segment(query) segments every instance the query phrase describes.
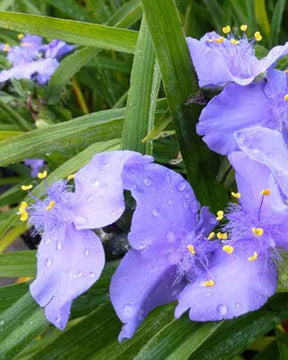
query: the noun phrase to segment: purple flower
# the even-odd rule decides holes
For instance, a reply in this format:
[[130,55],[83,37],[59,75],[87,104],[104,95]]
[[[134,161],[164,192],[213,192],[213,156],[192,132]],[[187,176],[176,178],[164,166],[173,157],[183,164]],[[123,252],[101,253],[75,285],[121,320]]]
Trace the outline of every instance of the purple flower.
[[201,276],[203,279],[200,286],[209,289],[213,284],[208,267],[218,242],[211,242],[207,238],[217,222],[215,216],[210,213],[206,206],[201,209],[189,184],[181,175],[158,164],[142,164],[138,169],[132,168],[124,173],[122,177],[125,190],[130,190],[137,204],[132,220],[131,231],[128,238],[132,248],[123,259],[117,269],[112,279],[110,290],[111,300],[118,316],[124,324],[118,340],[122,341],[125,338],[131,338],[139,325],[148,313],[156,307],[176,300],[186,288],[191,283]]
[[122,214],[125,209],[122,174],[125,169],[136,168],[142,163],[151,161],[150,157],[143,157],[139,154],[128,151],[97,154],[89,164],[83,167],[75,176],[75,191],[71,192],[71,187],[67,185],[67,181],[57,181],[51,187],[47,187],[47,196],[41,199],[35,199],[35,203],[27,208],[27,204],[23,202],[18,210],[25,220],[29,213],[29,224],[34,226],[37,232],[43,235],[38,249],[37,258],[37,277],[30,287],[31,294],[40,306],[45,307],[45,312],[47,319],[61,330],[65,328],[69,315],[72,301],[94,284],[101,274],[105,260],[104,251],[100,239],[91,229],[99,228],[115,222]]
[[197,126],[197,133],[204,136],[203,140],[206,142],[210,149],[222,154],[229,154],[231,151],[239,149],[237,143],[233,135],[236,131],[257,125],[260,125],[281,131],[283,135],[287,138],[288,117],[288,92],[287,88],[288,82],[288,74],[284,71],[270,69],[267,75],[267,79],[244,87],[236,84],[231,84],[226,87],[221,94],[213,98],[204,109],[201,114],[199,122]]
[[31,169],[31,177],[36,178],[39,172],[44,165],[45,161],[42,159],[27,159],[24,161],[25,165],[29,166]]
[[229,154],[229,159],[236,171],[236,178],[240,199],[240,205],[232,204],[228,209],[226,216],[228,223],[222,227],[227,236],[227,240],[223,241],[222,249],[218,249],[211,261],[209,271],[216,285],[210,288],[206,288],[200,285],[205,280],[206,276],[199,276],[195,281],[185,288],[179,297],[179,304],[176,309],[175,316],[178,317],[190,308],[189,314],[190,320],[204,321],[229,319],[257,309],[263,305],[269,297],[275,293],[277,284],[277,264],[281,259],[281,249],[288,250],[287,232],[288,228],[287,223],[288,215],[287,208],[283,211],[275,211],[272,205],[273,199],[272,195],[273,191],[270,187],[271,176],[273,177],[269,168],[252,160],[244,152],[236,151]]
[[46,45],[42,45],[42,38],[34,35],[25,35],[21,40],[21,45],[12,47],[6,44],[2,46],[2,50],[8,53],[7,60],[14,66],[8,70],[5,70],[0,73],[0,82],[6,81],[12,78],[19,79],[35,79],[39,84],[43,85],[47,83],[59,65],[60,58],[64,56],[68,52],[74,49],[74,46],[66,44],[64,41],[54,40],[50,43]]
[[[200,40],[187,37],[187,43],[190,51],[191,57],[199,79],[199,83],[201,87],[208,87],[223,86],[230,82],[235,82],[241,85],[246,85],[250,83],[259,75],[264,72],[280,58],[288,53],[288,42],[283,46],[277,46],[272,49],[266,57],[260,60],[256,58],[253,46],[255,39],[249,41],[245,35],[241,38],[237,39],[232,35],[228,35],[228,39],[223,37],[214,32],[206,33]],[[261,36],[259,33],[255,33],[256,39],[260,40]]]

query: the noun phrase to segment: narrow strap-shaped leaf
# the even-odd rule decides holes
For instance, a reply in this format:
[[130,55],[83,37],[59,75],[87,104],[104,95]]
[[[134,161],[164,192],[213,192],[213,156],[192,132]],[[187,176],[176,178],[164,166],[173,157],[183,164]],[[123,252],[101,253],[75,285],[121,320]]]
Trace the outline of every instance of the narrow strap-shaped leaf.
[[147,153],[146,144],[142,144],[142,140],[146,135],[150,128],[149,117],[151,117],[151,107],[152,109],[152,113],[155,108],[159,86],[159,81],[156,86],[157,90],[153,92],[155,61],[154,48],[145,17],[143,17],[135,53],[128,96],[122,135],[122,148],[137,151],[144,154]]
[[32,129],[32,124],[31,124],[16,111],[10,106],[5,103],[0,99],[0,109],[4,111],[8,116],[10,116],[14,123],[18,126],[20,130],[28,131]]
[[286,0],[278,0],[274,8],[273,14],[271,22],[271,45],[277,45],[278,41],[278,37],[280,32],[281,26],[282,21],[285,8]]
[[187,173],[189,179],[199,200],[203,204],[218,206],[224,206],[227,196],[222,188],[217,186],[216,177],[218,165],[218,158],[208,150],[206,146],[201,139],[196,133],[195,125],[198,120],[201,109],[201,102],[202,96],[198,86],[197,79],[192,63],[176,6],[174,0],[142,0],[144,10],[158,60],[171,114],[173,116],[174,124]]
[[255,11],[256,19],[257,23],[260,27],[265,36],[269,37],[271,31],[266,8],[265,0],[254,0]]
[[111,27],[103,25],[92,24],[76,21],[26,14],[11,12],[6,12],[0,11],[0,28],[4,28],[12,30],[26,32],[46,37],[62,40],[76,44],[84,45],[90,47],[96,47],[102,49],[107,49],[130,53],[134,52],[138,34],[136,31],[129,30]]

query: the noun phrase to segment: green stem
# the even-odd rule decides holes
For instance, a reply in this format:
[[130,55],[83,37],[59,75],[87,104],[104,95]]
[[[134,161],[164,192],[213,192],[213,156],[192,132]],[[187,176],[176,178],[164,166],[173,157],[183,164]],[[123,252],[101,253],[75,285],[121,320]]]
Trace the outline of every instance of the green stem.
[[8,115],[12,116],[11,117],[21,130],[28,131],[33,129],[32,125],[24,118],[9,106],[0,99],[0,108],[5,111]]

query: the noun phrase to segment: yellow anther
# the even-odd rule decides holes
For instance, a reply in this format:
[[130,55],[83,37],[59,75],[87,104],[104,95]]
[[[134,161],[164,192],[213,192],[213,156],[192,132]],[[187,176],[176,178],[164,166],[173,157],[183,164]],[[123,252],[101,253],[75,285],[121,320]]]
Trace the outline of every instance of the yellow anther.
[[222,240],[226,240],[228,236],[226,232],[224,233],[218,232],[217,234],[217,238]]
[[211,232],[208,236],[207,239],[210,240],[214,238],[215,234],[215,232]]
[[23,201],[22,201],[19,206],[19,211],[20,213],[26,210],[26,209],[28,205],[28,203]]
[[266,189],[265,189],[259,193],[262,195],[267,196],[271,194],[271,190],[268,188]]
[[222,248],[224,252],[229,253],[227,254],[232,254],[234,250],[234,247],[233,247],[229,245],[224,245],[226,246],[222,246],[224,247]]
[[223,38],[225,37],[220,37],[216,39],[215,42],[218,43],[223,43],[225,39]]
[[48,211],[52,209],[55,205],[56,204],[55,201],[50,201],[49,205],[46,207],[46,211],[47,209]]
[[24,209],[20,214],[20,220],[24,222],[28,220],[28,214]]
[[224,34],[228,34],[231,30],[231,27],[228,25],[224,27],[223,26],[222,30]]
[[75,174],[71,174],[67,176],[67,178],[69,181],[75,178]]
[[248,257],[248,260],[250,261],[254,261],[258,258],[258,254],[256,251],[255,253],[254,251],[253,256]]
[[10,46],[7,42],[5,45],[4,43],[3,51],[5,52],[9,52],[10,50]]
[[22,185],[21,188],[23,191],[31,190],[33,187],[33,185],[29,184],[31,185]]
[[256,40],[257,41],[261,41],[262,40],[262,36],[260,32],[258,31],[256,32],[255,32],[254,36]]
[[224,217],[224,212],[222,210],[218,210],[220,211],[217,211],[217,215],[216,219],[219,221],[223,219]]
[[288,101],[288,95],[287,93],[284,97],[284,100],[287,101]]
[[231,194],[234,198],[238,199],[242,196],[241,195],[239,192],[235,193],[236,192],[231,192]]
[[262,228],[254,228],[253,226],[252,231],[256,236],[262,236],[264,233],[264,229]]
[[209,281],[206,281],[202,284],[206,287],[213,287],[215,284],[216,283],[212,280],[207,280]]
[[18,36],[17,36],[20,41],[24,36],[24,34],[23,33],[19,33]]
[[231,39],[231,43],[234,45],[240,44],[239,43],[239,41],[234,39]]
[[240,30],[244,32],[247,31],[248,26],[245,24],[244,24],[240,26]]
[[284,70],[286,72],[284,73],[288,73],[288,69]]
[[196,253],[195,249],[193,245],[189,244],[187,247],[189,251],[190,251],[192,255],[195,255]]
[[39,179],[43,179],[47,177],[47,171],[42,171],[44,172],[39,172],[37,175],[37,176]]

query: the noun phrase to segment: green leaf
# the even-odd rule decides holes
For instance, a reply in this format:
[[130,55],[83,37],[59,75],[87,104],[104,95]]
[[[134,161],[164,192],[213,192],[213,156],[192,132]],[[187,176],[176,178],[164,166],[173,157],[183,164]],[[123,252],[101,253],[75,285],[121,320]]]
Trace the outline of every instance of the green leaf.
[[212,20],[215,25],[216,29],[220,32],[224,24],[223,23],[223,12],[217,0],[204,0],[204,2],[206,5],[209,11],[212,18]]
[[34,277],[36,273],[36,251],[30,250],[24,251],[16,251],[0,254],[0,277]]
[[286,0],[278,0],[274,8],[273,14],[271,22],[271,35],[270,40],[271,38],[271,46],[274,46],[278,44],[278,37],[281,29],[281,25],[285,8]]
[[276,339],[278,347],[279,354],[279,358],[280,360],[284,360],[288,359],[288,334],[276,328]]
[[14,284],[0,287],[0,300],[1,298],[0,307],[0,314],[7,310],[10,307],[24,295],[28,290],[29,282],[23,282],[25,283],[18,284]]
[[267,13],[266,9],[265,0],[254,0],[255,11],[256,19],[257,24],[259,25],[264,35],[268,37],[269,35],[270,37],[270,31],[271,31]]
[[219,162],[218,157],[207,149],[207,147],[196,133],[195,126],[202,108],[200,104],[202,100],[202,96],[197,83],[197,78],[194,70],[177,11],[174,0],[142,0],[144,10],[158,60],[171,115],[173,116],[174,124],[186,170],[188,178],[194,190],[199,201],[203,204],[215,207],[225,206],[227,195],[223,187],[218,185],[215,180],[217,174]]
[[150,129],[154,121],[154,115],[160,82],[159,71],[157,73],[157,68],[155,65],[155,59],[154,48],[145,18],[143,16],[135,53],[130,83],[122,135],[122,148],[137,151],[144,154],[147,153],[147,145],[142,143],[142,140]]
[[13,137],[17,136],[23,133],[24,132],[18,131],[0,131],[0,141],[9,139]]
[[73,43],[90,47],[95,47],[103,49],[115,50],[121,52],[132,53],[134,52],[138,34],[136,31],[110,27],[102,25],[85,23],[76,21],[40,16],[11,12],[6,12],[0,11],[0,28],[4,28],[16,31],[26,32],[46,37],[58,39]]

